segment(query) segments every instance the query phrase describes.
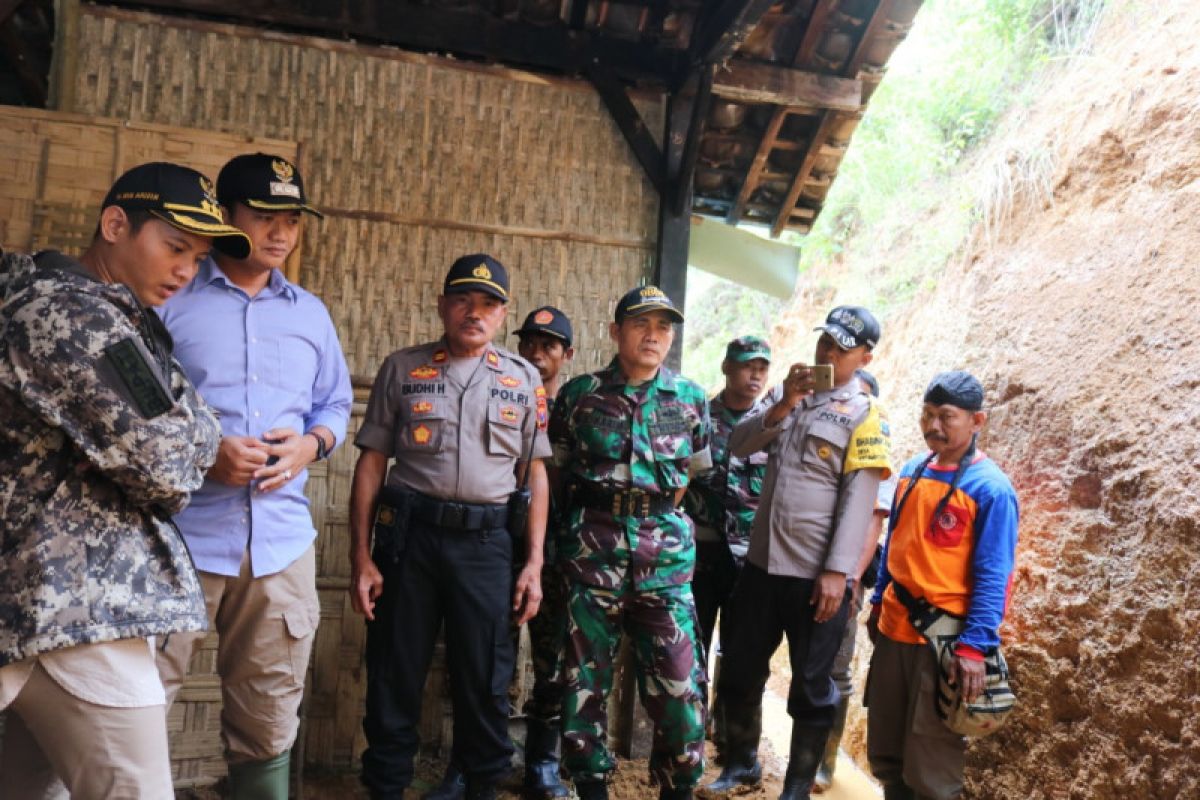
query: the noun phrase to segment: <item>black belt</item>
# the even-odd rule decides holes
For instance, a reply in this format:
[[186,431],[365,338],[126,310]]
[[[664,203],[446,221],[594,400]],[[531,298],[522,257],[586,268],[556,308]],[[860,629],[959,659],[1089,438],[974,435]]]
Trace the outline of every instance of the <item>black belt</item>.
[[507,522],[508,512],[508,504],[475,504],[441,500],[418,493],[414,493],[411,508],[412,518],[431,525],[460,530],[487,530],[503,528]]
[[592,509],[609,513],[615,516],[629,516],[643,518],[672,512],[676,507],[674,495],[650,494],[640,489],[620,490],[613,490],[590,484],[579,484],[573,498],[575,502]]

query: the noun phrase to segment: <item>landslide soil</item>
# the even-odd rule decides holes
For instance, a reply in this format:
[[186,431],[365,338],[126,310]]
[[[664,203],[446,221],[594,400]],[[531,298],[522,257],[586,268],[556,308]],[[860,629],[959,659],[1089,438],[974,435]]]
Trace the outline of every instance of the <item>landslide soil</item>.
[[[923,449],[915,423],[923,386],[940,369],[969,368],[988,386],[989,424],[981,445],[1012,476],[1023,506],[1018,561],[1003,638],[1021,706],[1006,729],[969,747],[966,794],[974,798],[1200,798],[1200,543],[1197,469],[1200,465],[1200,149],[1200,3],[1174,2],[1112,4],[1091,52],[1049,77],[1040,99],[1009,122],[1007,135],[979,158],[1010,165],[1011,209],[986,234],[981,226],[928,290],[887,316],[875,364],[896,433],[897,464]],[[773,337],[790,358],[811,358],[810,330],[832,303],[855,298],[845,276],[876,281],[905,245],[904,241],[853,244],[837,263],[818,270]],[[1027,191],[1016,153],[1050,153],[1047,192]],[[862,757],[863,718],[857,711],[849,738]],[[940,224],[936,211],[912,226]]]

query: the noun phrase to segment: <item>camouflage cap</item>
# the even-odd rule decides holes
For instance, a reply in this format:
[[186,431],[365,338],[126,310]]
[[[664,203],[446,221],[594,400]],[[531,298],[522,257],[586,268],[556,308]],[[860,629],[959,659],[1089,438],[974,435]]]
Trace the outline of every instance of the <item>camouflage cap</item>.
[[748,335],[736,338],[729,342],[726,349],[725,360],[736,362],[745,362],[757,359],[761,359],[771,362],[771,352],[770,347],[766,340],[760,337]]

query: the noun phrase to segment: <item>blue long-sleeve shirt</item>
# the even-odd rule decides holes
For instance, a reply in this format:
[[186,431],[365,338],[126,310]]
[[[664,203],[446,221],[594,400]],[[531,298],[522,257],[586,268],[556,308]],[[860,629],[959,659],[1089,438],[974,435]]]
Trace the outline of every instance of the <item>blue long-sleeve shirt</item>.
[[[267,430],[289,427],[302,434],[320,424],[333,432],[339,444],[344,439],[353,399],[349,373],[332,320],[321,300],[273,271],[267,286],[252,298],[239,288],[210,259],[205,261],[194,280],[159,310],[175,342],[175,355],[204,399],[218,411],[223,435],[262,438]],[[279,572],[301,556],[317,536],[303,491],[307,475],[306,470],[281,487],[263,495],[254,486],[232,487],[209,479],[175,518],[190,548],[198,569],[236,577],[248,546],[254,577]]]

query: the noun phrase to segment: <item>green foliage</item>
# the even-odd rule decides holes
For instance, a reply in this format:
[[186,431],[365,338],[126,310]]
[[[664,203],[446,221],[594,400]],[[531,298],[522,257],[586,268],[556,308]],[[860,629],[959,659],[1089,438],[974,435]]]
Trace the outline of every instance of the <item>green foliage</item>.
[[[970,187],[955,186],[945,179],[958,163],[993,132],[1001,115],[1016,103],[1027,103],[1037,89],[1036,75],[1050,61],[1080,47],[1093,30],[1104,0],[926,0],[907,41],[897,50],[857,132],[813,232],[801,240],[804,251],[802,267],[834,258],[857,232],[866,231],[874,242],[886,243],[903,236],[914,236],[923,263],[900,268],[895,286],[881,286],[882,304],[900,302],[920,280],[912,274],[940,268],[972,226]],[[951,219],[934,230],[912,227],[923,212],[952,205]]]
[[731,339],[744,335],[756,335],[768,338],[774,323],[786,305],[785,301],[738,285],[715,277],[710,287],[688,302],[682,373],[712,392],[724,385],[720,368],[726,346]]

